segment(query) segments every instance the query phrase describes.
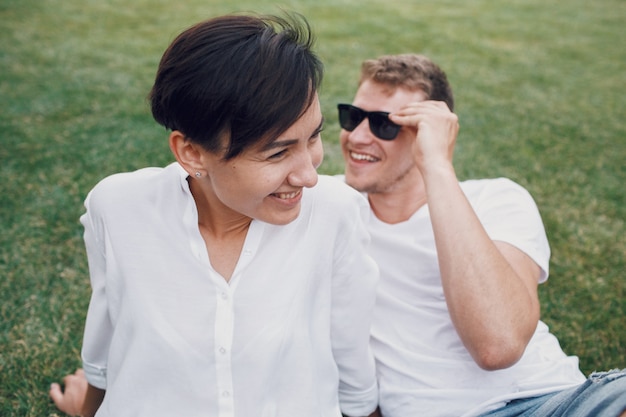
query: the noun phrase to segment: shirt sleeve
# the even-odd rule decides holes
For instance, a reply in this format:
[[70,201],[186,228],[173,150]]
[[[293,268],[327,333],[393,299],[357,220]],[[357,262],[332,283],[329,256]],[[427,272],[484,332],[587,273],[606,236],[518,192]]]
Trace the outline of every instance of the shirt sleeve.
[[93,209],[92,192],[85,201],[87,212],[81,216],[80,220],[84,227],[84,239],[88,260],[92,293],[88,310],[83,340],[82,355],[83,367],[87,381],[96,388],[106,389],[107,360],[112,331],[112,325],[108,311],[106,280],[107,272],[104,239],[104,226],[102,220],[98,219]]
[[485,230],[492,240],[503,241],[516,247],[528,255],[541,269],[540,283],[546,281],[549,273],[550,248],[543,223],[535,201],[527,190],[513,181],[504,178],[500,178],[491,181],[490,185],[477,200],[475,209]]
[[378,402],[378,390],[373,356],[369,346],[370,329],[375,301],[375,287],[378,280],[378,266],[367,254],[367,247],[369,243],[369,236],[362,221],[363,217],[369,215],[367,203],[361,196],[354,194],[360,204],[351,203],[354,210],[352,214],[351,229],[340,232],[341,242],[335,262],[332,295],[331,337],[333,352],[339,371],[339,400],[342,413],[349,416],[361,416],[368,415],[375,410]]

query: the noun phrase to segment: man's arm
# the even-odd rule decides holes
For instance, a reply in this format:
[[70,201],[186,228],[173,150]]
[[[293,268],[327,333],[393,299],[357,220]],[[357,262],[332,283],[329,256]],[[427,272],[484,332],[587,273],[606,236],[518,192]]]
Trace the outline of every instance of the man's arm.
[[540,269],[529,257],[518,249],[505,243],[491,241],[454,178],[447,179],[439,178],[430,179],[429,205],[437,249],[443,288],[450,314],[456,329],[469,352],[480,367],[489,370],[506,368],[519,360],[535,330],[539,319],[539,306],[537,287]]
[[460,187],[452,163],[452,156],[458,130],[458,119],[442,102],[426,101],[412,104],[398,113],[399,117],[392,116],[394,122],[418,128],[413,148],[414,158],[424,181],[436,244],[443,288],[451,318],[465,346],[478,365],[484,369],[493,370],[509,367],[519,360],[535,330],[539,319],[539,305],[537,287],[540,267],[521,251],[506,243],[495,242],[490,239]]

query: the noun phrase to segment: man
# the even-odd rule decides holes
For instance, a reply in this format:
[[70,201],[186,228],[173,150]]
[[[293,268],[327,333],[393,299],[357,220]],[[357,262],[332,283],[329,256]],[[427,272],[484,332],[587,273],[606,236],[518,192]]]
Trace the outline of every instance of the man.
[[619,416],[626,408],[626,372],[595,374],[587,381],[578,368],[578,359],[564,355],[557,340],[539,319],[538,285],[548,277],[549,248],[538,209],[529,194],[520,186],[504,178],[459,182],[451,160],[459,127],[450,86],[443,71],[425,56],[406,54],[364,61],[359,85],[352,105],[338,105],[342,129],[340,137],[345,163],[345,182],[367,195],[373,214],[368,228],[372,237],[371,252],[381,271],[371,343],[377,360],[380,411],[384,417],[427,416],[545,416]]

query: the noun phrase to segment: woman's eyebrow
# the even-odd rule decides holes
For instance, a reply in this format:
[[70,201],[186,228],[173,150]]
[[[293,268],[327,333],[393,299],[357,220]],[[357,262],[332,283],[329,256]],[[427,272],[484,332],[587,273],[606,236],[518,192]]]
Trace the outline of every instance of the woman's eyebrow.
[[299,139],[287,139],[283,140],[276,140],[272,142],[266,144],[262,147],[261,151],[266,151],[277,148],[290,146],[291,145],[298,143]]
[[[273,149],[282,147],[286,147],[297,143],[300,139],[292,139],[276,140],[266,144],[261,148],[261,151],[267,151]],[[313,137],[320,133],[323,129],[324,122],[324,118],[322,117],[321,121],[310,136]]]

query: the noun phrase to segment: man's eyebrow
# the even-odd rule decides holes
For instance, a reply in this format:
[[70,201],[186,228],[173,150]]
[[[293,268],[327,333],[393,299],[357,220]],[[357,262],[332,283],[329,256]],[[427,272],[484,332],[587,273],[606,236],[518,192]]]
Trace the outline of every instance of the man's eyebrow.
[[[277,148],[286,147],[298,143],[299,139],[287,139],[283,140],[276,140],[266,144],[262,147],[261,151],[266,151]],[[310,137],[311,138],[315,136],[320,133],[323,129],[324,121],[323,116],[319,124],[313,132]]]

